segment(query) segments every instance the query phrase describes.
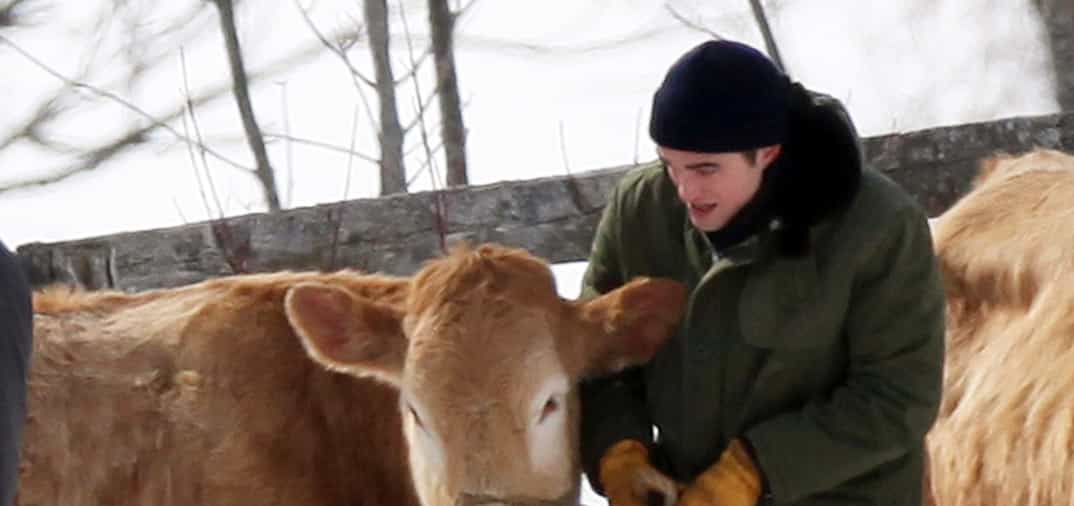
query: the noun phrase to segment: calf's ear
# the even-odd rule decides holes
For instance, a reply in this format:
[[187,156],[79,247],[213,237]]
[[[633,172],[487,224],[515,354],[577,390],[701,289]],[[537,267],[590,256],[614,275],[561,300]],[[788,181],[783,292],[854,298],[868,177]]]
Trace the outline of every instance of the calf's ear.
[[582,304],[580,313],[584,323],[592,330],[584,333],[585,376],[603,375],[647,362],[674,333],[683,317],[687,298],[687,289],[684,284],[669,279],[653,278],[637,278],[623,286]]
[[286,317],[311,358],[327,368],[359,376],[371,376],[398,386],[407,350],[407,340],[402,329],[403,312],[397,308],[356,296],[341,288],[326,284],[309,282],[299,284],[288,289],[284,301]]

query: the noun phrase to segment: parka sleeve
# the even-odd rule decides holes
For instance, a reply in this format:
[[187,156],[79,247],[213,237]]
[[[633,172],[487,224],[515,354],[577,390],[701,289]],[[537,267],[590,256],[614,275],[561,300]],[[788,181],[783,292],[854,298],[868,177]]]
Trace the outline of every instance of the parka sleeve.
[[886,239],[859,268],[847,318],[849,369],[845,382],[825,398],[810,403],[800,410],[786,413],[752,427],[746,433],[777,503],[789,503],[865,474],[920,447],[938,412],[941,394],[944,353],[944,295],[938,267],[925,214],[917,207],[906,208],[900,219],[893,220]]
[[[632,368],[613,375],[584,380],[580,386],[580,393],[582,409],[580,446],[584,473],[595,491],[603,494],[603,487],[599,480],[599,461],[609,447],[622,439],[635,439],[647,445],[652,443],[651,422],[645,408],[643,379],[640,368]],[[628,276],[625,272],[620,252],[622,236],[621,193],[617,188],[612,194],[604,210],[596,232],[589,259],[588,266],[582,281],[582,298],[590,298],[610,291],[622,285]]]
[[14,254],[8,250],[4,243],[0,241],[0,504],[12,504],[15,496],[18,477],[19,451],[26,417],[27,379],[32,353],[33,326],[31,287]]

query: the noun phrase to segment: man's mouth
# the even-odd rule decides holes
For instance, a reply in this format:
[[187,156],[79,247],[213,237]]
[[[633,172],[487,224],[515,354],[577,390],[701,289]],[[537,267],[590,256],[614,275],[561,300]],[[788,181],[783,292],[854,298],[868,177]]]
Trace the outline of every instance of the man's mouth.
[[694,213],[701,214],[707,213],[715,209],[719,205],[714,203],[712,204],[689,204],[690,211]]

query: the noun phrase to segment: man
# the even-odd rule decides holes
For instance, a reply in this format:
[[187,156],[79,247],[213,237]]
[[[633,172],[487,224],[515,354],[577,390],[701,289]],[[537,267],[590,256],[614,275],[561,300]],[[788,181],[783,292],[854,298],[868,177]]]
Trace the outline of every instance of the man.
[[840,103],[792,82],[756,49],[732,41],[710,41],[693,48],[673,64],[653,98],[650,134],[657,146],[661,162],[633,170],[616,186],[599,225],[583,287],[583,296],[606,292],[636,276],[666,276],[684,281],[692,288],[687,311],[676,336],[647,366],[583,384],[582,452],[587,478],[615,506],[645,505],[651,492],[679,496],[683,506],[824,505],[920,505],[923,475],[924,437],[936,417],[941,391],[944,337],[942,288],[925,213],[901,188],[879,173],[863,169],[859,137]]
[[0,506],[12,505],[15,497],[21,435],[24,423],[26,395],[26,380],[31,353],[32,329],[32,315],[30,287],[24,273],[15,257],[0,240]]

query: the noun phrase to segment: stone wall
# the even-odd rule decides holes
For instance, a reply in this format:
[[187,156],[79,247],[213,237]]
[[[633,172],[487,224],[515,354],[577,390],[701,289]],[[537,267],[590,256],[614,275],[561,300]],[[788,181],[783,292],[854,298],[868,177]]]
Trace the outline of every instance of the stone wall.
[[[176,286],[233,273],[309,269],[330,270],[347,267],[398,274],[411,274],[425,260],[440,253],[445,244],[464,239],[473,243],[492,241],[523,247],[555,263],[584,260],[606,195],[620,175],[631,167],[623,166],[572,175],[350,201],[288,210],[277,214],[250,214],[222,220],[54,243],[30,243],[16,250],[26,263],[36,286],[57,282],[77,283],[89,288],[117,288],[130,291]],[[932,215],[939,214],[966,190],[980,158],[1001,151],[1017,154],[1039,146],[1074,152],[1074,112],[1036,117],[1024,117],[866,138],[863,145],[869,165],[891,176],[913,194]]]

